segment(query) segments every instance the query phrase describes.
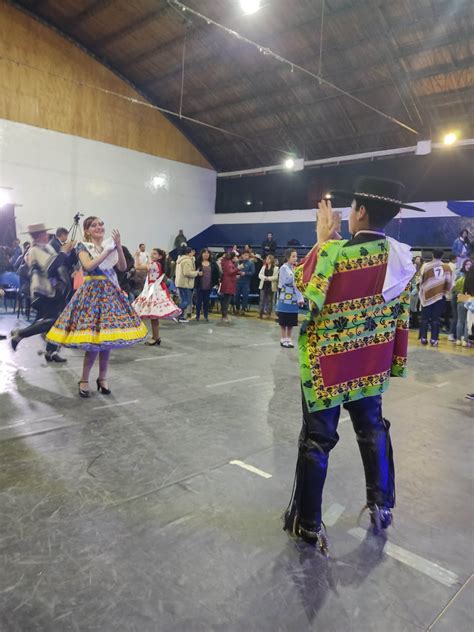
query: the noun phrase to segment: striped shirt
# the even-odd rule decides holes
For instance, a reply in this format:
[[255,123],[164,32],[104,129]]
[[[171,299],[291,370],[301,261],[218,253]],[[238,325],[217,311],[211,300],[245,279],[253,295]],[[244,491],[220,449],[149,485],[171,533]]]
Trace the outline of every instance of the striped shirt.
[[419,296],[422,307],[426,307],[440,301],[443,297],[447,297],[451,291],[453,283],[453,276],[451,268],[448,263],[443,263],[440,259],[436,259],[424,264],[420,272],[420,289]]

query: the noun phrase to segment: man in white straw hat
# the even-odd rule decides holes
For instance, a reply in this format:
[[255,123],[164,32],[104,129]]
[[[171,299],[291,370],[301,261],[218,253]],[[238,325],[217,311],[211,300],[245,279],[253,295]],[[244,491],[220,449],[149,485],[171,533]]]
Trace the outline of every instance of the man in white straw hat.
[[[63,309],[65,300],[61,281],[62,277],[60,268],[64,263],[64,257],[74,246],[74,242],[68,242],[64,244],[59,255],[49,243],[48,229],[43,222],[27,226],[27,232],[32,236],[33,244],[26,256],[26,262],[30,270],[31,281],[30,287],[32,306],[36,311],[36,319],[34,323],[22,329],[11,331],[11,345],[14,351],[22,339],[36,335],[47,333]],[[66,359],[61,357],[58,352],[58,345],[47,342],[45,357],[48,362],[65,363]]]

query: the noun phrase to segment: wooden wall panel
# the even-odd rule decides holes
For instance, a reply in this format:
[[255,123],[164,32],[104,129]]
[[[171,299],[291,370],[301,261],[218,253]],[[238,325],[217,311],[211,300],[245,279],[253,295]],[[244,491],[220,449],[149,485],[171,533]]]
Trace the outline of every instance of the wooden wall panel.
[[[95,86],[144,101],[140,96],[110,71],[60,35],[7,4],[4,0],[0,0],[0,118],[6,119],[104,142],[197,166],[212,168],[200,153],[172,123],[157,111],[102,92],[88,86]],[[89,84],[85,87],[59,77],[69,78]],[[17,64],[8,59],[22,62]],[[21,63],[34,67],[25,67]]]

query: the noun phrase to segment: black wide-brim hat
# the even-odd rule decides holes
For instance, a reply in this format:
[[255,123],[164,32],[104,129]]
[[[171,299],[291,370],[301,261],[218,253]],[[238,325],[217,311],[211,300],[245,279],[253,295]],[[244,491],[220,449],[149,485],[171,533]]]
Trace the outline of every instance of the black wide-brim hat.
[[394,180],[369,176],[362,176],[357,179],[354,187],[354,191],[336,190],[330,191],[330,196],[350,200],[354,199],[360,202],[369,201],[371,200],[383,203],[390,207],[396,207],[409,209],[420,212],[425,212],[425,210],[412,205],[406,204],[401,200],[403,192],[405,188],[402,183]]

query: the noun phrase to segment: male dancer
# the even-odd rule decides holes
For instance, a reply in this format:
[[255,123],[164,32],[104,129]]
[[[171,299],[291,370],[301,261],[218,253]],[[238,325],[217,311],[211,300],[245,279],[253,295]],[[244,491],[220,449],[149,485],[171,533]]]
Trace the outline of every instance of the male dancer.
[[329,202],[323,201],[319,204],[317,231],[318,242],[296,271],[295,278],[297,286],[310,303],[308,316],[300,331],[299,348],[303,409],[303,424],[299,440],[299,449],[293,494],[284,517],[284,529],[319,547],[324,554],[329,548],[321,515],[322,494],[328,466],[329,453],[338,441],[337,428],[341,405],[350,413],[365,471],[367,503],[375,530],[388,528],[392,521],[391,509],[395,503],[394,468],[388,421],[382,416],[382,394],[388,386],[390,376],[405,376],[408,339],[409,295],[405,289],[414,273],[409,247],[385,236],[384,228],[403,206],[419,212],[423,209],[403,204],[399,198],[404,185],[394,181],[365,177],[358,180],[353,193],[333,192],[352,201],[349,220],[350,241],[334,239],[337,222]]
[[[30,269],[31,282],[30,286],[32,306],[36,311],[36,319],[34,323],[22,329],[11,331],[11,345],[14,351],[22,339],[36,335],[48,332],[65,306],[65,296],[70,285],[69,276],[65,266],[67,253],[71,252],[74,247],[74,242],[67,242],[61,246],[61,252],[57,253],[55,249],[49,243],[48,230],[44,224],[29,225],[28,230],[33,240],[33,244],[28,253],[26,259],[27,264]],[[49,362],[63,363],[67,360],[58,354],[59,346],[53,343],[47,342],[46,347],[45,359]]]

